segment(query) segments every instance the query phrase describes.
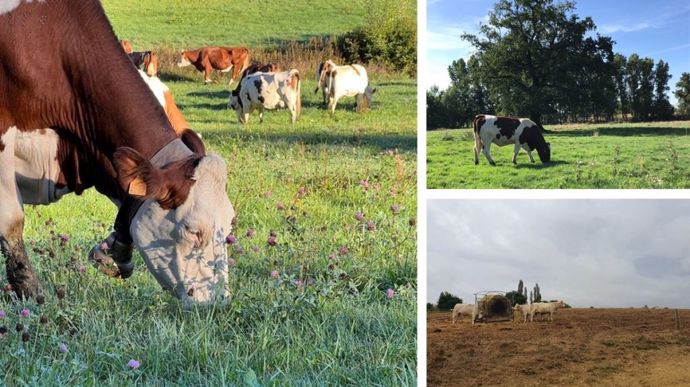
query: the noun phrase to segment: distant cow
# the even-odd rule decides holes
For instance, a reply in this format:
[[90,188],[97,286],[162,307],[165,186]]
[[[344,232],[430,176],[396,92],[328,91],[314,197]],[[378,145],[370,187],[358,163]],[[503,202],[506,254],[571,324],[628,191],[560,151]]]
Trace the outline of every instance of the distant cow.
[[330,72],[335,68],[336,64],[331,60],[327,60],[318,64],[316,72],[316,77],[317,85],[314,91],[315,95],[320,88],[322,91],[323,104],[327,106],[328,100],[328,81],[330,77]]
[[323,84],[324,92],[327,96],[328,102],[328,109],[332,115],[340,98],[354,96],[356,99],[356,111],[363,111],[367,109],[371,103],[372,97],[376,90],[371,88],[368,83],[368,79],[366,69],[362,66],[358,64],[338,66],[329,60],[324,65],[321,70],[319,85]]
[[458,319],[462,317],[462,315],[466,315],[471,317],[471,324],[474,325],[475,321],[480,315],[478,306],[475,304],[466,304],[456,303],[452,311],[452,323],[455,324]]
[[222,47],[205,47],[200,49],[188,51],[182,51],[177,66],[182,67],[192,65],[199,71],[204,73],[204,82],[207,83],[211,82],[210,76],[214,69],[223,72],[227,72],[232,71],[229,84],[238,79],[240,74],[249,66],[249,52],[247,48],[241,47],[236,48]]
[[248,75],[241,80],[239,86],[232,92],[229,100],[228,107],[235,110],[240,123],[247,124],[250,112],[258,109],[260,122],[263,122],[263,111],[284,108],[289,110],[292,123],[296,122],[301,110],[301,82],[298,70],[294,69],[288,71],[273,73],[266,73],[260,72]]
[[137,52],[133,52],[127,53],[130,59],[136,68],[144,71],[148,76],[153,77],[157,76],[158,71],[160,64],[159,57],[155,52],[149,51],[141,51]]
[[538,125],[529,119],[523,118],[516,118],[500,117],[489,115],[476,115],[473,122],[475,142],[474,149],[474,161],[475,165],[479,163],[479,150],[481,150],[491,165],[496,165],[490,154],[490,146],[492,142],[499,146],[514,144],[514,154],[512,160],[513,164],[517,164],[516,159],[521,147],[526,150],[531,162],[536,162],[532,156],[531,151],[536,149],[543,164],[550,161],[550,144],[546,142]]

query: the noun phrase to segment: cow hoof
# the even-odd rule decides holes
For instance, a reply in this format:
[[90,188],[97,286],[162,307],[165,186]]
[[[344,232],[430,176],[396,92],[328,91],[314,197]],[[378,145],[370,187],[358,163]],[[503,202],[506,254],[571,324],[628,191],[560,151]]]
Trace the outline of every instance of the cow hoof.
[[479,163],[480,162],[476,161],[475,160],[474,165],[478,165]]
[[490,161],[490,165],[495,166],[496,166],[496,163],[492,161],[491,163]]
[[15,296],[17,300],[28,299],[32,298],[36,299],[43,293],[40,285],[37,280],[35,278],[12,284],[11,285],[10,299],[14,299]]
[[88,258],[95,268],[109,277],[127,279],[133,274],[134,266],[131,260],[131,255],[132,249],[131,245],[126,245],[114,240],[111,236],[103,242],[93,247],[89,254]]

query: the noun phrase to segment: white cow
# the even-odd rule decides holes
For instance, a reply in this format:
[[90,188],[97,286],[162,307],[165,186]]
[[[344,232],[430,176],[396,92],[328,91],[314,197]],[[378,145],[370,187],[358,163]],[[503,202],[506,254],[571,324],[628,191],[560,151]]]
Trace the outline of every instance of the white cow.
[[328,109],[332,115],[334,113],[337,103],[342,97],[350,97],[354,96],[356,99],[356,109],[358,112],[368,109],[376,89],[369,86],[367,73],[365,68],[358,64],[338,66],[333,62],[329,60],[323,66],[319,75],[319,84],[316,90],[321,87],[327,100]]
[[250,112],[258,109],[260,122],[263,122],[263,113],[265,109],[271,110],[286,108],[290,111],[291,122],[295,123],[301,112],[301,83],[298,69],[282,72],[259,72],[245,76],[240,82],[238,86],[230,95],[228,107],[235,110],[240,123],[247,124]]
[[565,307],[565,303],[560,300],[555,302],[543,302],[535,303],[531,304],[530,309],[530,321],[533,322],[534,316],[536,314],[549,314],[549,321],[553,321],[553,315],[557,309]]
[[452,322],[454,325],[459,316],[460,318],[464,315],[471,316],[471,321],[474,326],[476,318],[480,316],[478,306],[474,304],[463,304],[459,303],[454,306],[452,313]]
[[530,304],[524,304],[520,305],[515,305],[513,309],[515,310],[513,311],[518,311],[522,314],[523,318],[523,323],[525,323],[530,313]]

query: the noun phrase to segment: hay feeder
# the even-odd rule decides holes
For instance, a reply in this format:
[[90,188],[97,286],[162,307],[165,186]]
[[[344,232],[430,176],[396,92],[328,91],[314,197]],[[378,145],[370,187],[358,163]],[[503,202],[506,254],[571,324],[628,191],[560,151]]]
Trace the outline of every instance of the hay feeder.
[[514,312],[510,300],[505,296],[505,292],[497,291],[483,291],[474,294],[475,298],[475,302],[479,310],[479,315],[476,320],[479,322],[491,322],[512,321]]

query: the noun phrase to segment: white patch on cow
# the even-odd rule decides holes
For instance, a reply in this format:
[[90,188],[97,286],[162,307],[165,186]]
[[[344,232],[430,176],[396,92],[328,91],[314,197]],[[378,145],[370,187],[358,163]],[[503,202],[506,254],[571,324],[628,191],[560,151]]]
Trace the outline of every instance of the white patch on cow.
[[[164,210],[153,200],[146,201],[138,211],[131,223],[130,230],[135,243],[146,263],[149,270],[161,285],[172,292],[187,305],[228,301],[229,295],[227,288],[228,274],[228,259],[225,239],[232,229],[231,223],[235,213],[226,193],[227,167],[223,159],[216,155],[208,155],[201,160],[195,171],[195,182],[185,203],[173,210]],[[202,241],[197,240],[196,235],[201,235]]]
[[52,128],[27,132],[17,132],[14,153],[14,161],[16,181],[24,204],[48,204],[58,200],[71,191],[66,187],[58,189],[56,185],[61,172],[60,166],[57,159],[59,136]]
[[139,74],[146,83],[160,104],[164,107],[166,103],[165,98],[165,92],[169,90],[167,86],[157,77],[151,77],[141,70],[138,70]]
[[14,151],[16,135],[18,131],[16,127],[11,127],[0,137],[0,141],[3,145],[3,149],[0,152],[0,236],[6,236],[13,225],[24,218],[20,197],[16,186],[14,160]]
[[180,59],[177,63],[177,66],[180,67],[184,67],[190,65],[191,65],[191,63],[184,55],[180,55]]
[[[239,93],[232,92],[228,103],[228,107],[235,110],[240,123],[246,124],[249,118],[249,114],[255,110],[259,110],[260,121],[263,122],[263,110],[289,109],[291,116],[291,121],[294,123],[297,119],[299,114],[300,96],[300,82],[298,82],[296,88],[291,87],[291,80],[295,77],[299,77],[299,72],[294,69],[289,71],[271,73],[269,72],[259,72],[248,75],[240,81]],[[257,82],[260,86],[260,91],[257,87]]]
[[365,68],[357,63],[353,65],[335,66],[330,66],[331,74],[326,81],[325,89],[328,94],[328,110],[333,114],[339,100],[344,97],[355,97],[358,111],[368,107],[371,103],[374,91],[375,90],[369,87],[367,73]]
[[230,66],[224,69],[219,70],[224,73],[231,71],[233,67],[233,65],[230,65]]
[[[35,1],[33,0],[0,0],[0,15],[11,12],[12,11],[18,7],[22,2],[31,3]],[[45,2],[45,0],[36,0],[37,3],[41,3]]]

